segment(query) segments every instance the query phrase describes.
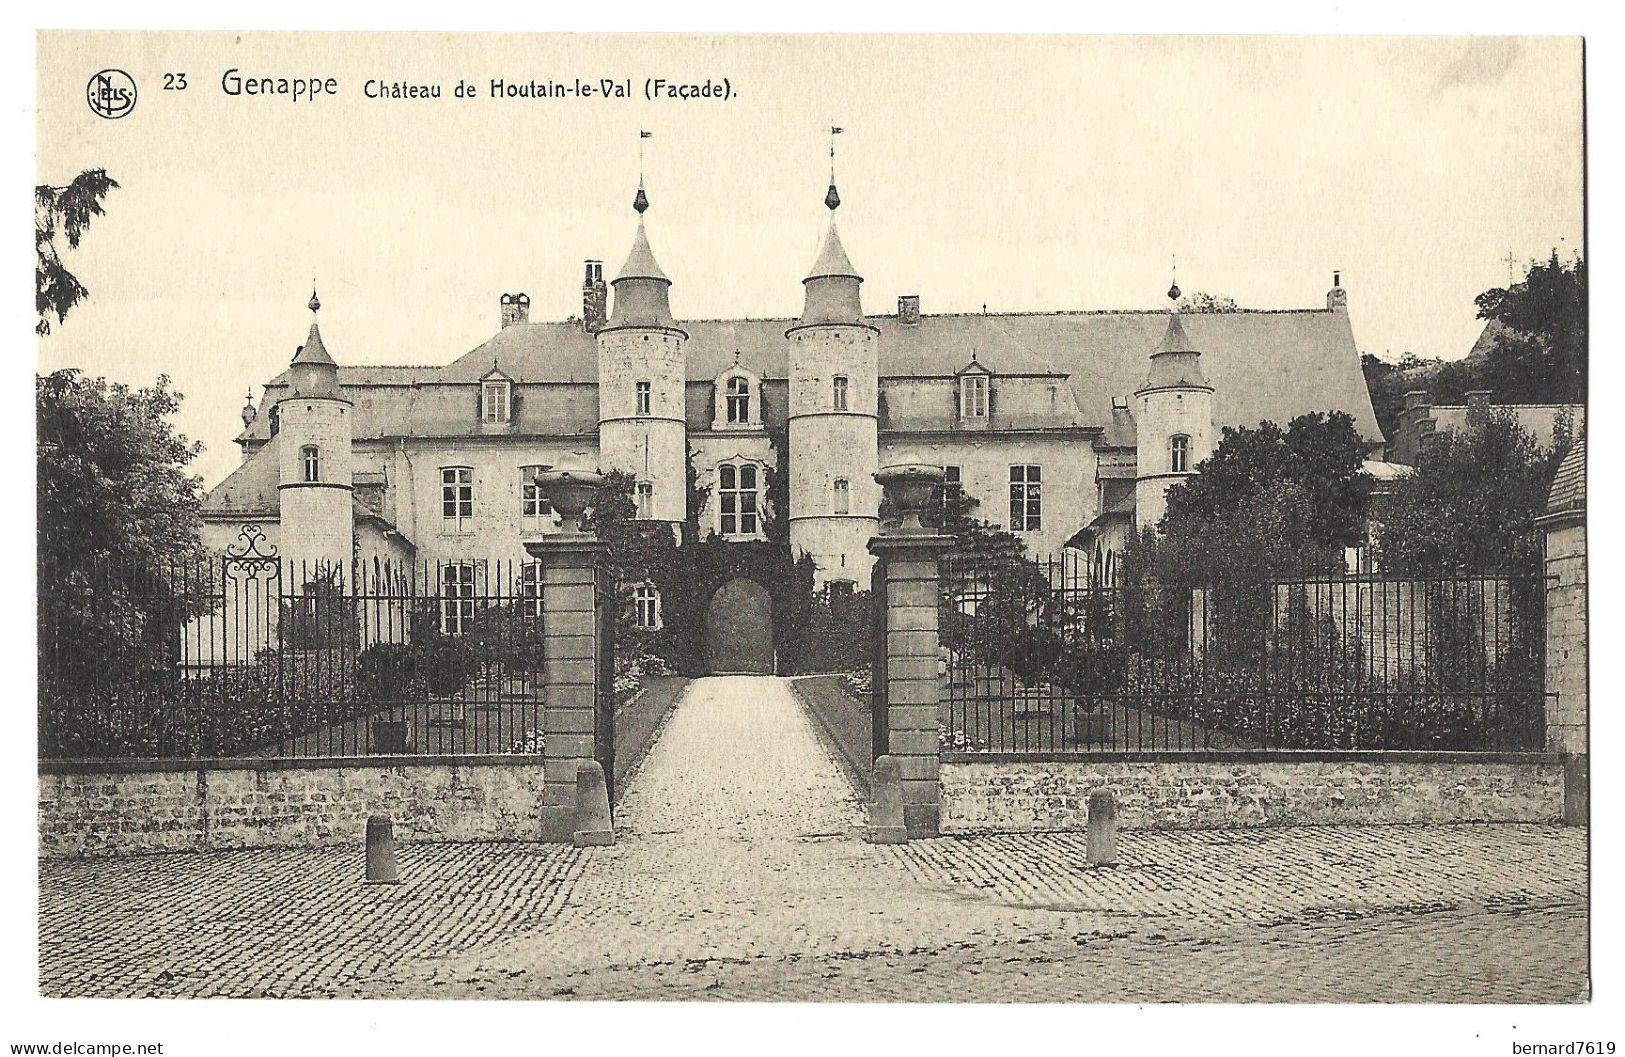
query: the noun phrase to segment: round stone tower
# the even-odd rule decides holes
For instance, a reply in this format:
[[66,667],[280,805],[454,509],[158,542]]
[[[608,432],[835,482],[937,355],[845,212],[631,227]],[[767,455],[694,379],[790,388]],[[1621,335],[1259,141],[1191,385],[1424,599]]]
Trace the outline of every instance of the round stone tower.
[[1136,526],[1155,528],[1166,510],[1166,493],[1173,485],[1193,475],[1198,464],[1212,454],[1215,432],[1213,421],[1213,391],[1201,368],[1201,355],[1187,335],[1177,306],[1181,292],[1175,283],[1168,292],[1171,304],[1165,335],[1151,354],[1147,381],[1135,392],[1137,452],[1136,493]]
[[[288,371],[288,393],[277,402],[279,459],[280,550],[292,578],[285,586],[296,590],[324,575],[338,577],[340,583],[348,582],[353,550],[352,452],[353,404],[340,393],[337,365],[326,349],[314,317],[306,343],[297,350]],[[314,290],[308,306],[315,317],[321,306]]]
[[613,307],[609,319],[597,332],[599,375],[599,452],[601,469],[626,471],[638,478],[640,516],[677,525],[686,519],[686,445],[684,344],[688,336],[674,321],[669,306],[670,280],[663,274],[650,249],[642,216],[650,205],[641,185],[633,203],[639,218],[631,253],[613,283]]
[[831,218],[822,249],[804,283],[805,307],[798,321],[785,332],[790,343],[788,431],[790,482],[789,538],[793,555],[810,554],[817,564],[816,583],[821,586],[832,580],[849,580],[866,587],[872,562],[866,543],[878,532],[881,489],[872,476],[878,468],[878,330],[864,321],[860,296],[861,277],[850,262],[840,240],[833,215],[841,202],[832,180],[825,201]]

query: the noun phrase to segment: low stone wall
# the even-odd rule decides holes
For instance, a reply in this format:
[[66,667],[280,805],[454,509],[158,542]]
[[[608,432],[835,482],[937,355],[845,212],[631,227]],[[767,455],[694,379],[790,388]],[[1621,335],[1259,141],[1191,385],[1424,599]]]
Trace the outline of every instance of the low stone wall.
[[368,814],[389,814],[398,841],[477,841],[542,839],[543,766],[540,757],[466,756],[379,758],[150,761],[117,762],[41,761],[39,780],[38,823],[41,858],[108,856],[164,851],[220,850],[263,847],[310,847],[363,842]]
[[1560,756],[1534,753],[1210,752],[1206,753],[1010,754],[943,754],[940,772],[942,832],[1029,832],[1085,829],[1089,794],[1108,789],[1117,799],[1123,829],[1211,829],[1265,826],[1466,822],[1561,822],[1565,787]]

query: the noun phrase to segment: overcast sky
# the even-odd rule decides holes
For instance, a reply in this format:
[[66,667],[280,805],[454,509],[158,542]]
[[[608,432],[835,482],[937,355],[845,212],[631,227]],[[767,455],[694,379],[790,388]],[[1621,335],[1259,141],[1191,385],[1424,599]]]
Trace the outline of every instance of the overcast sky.
[[[537,320],[578,312],[581,260],[602,257],[613,275],[631,244],[639,127],[647,129],[648,228],[679,318],[793,315],[823,227],[829,125],[837,124],[842,233],[872,311],[891,311],[898,293],[920,293],[925,311],[1161,308],[1174,255],[1182,288],[1230,295],[1249,308],[1321,307],[1333,270],[1341,269],[1361,350],[1459,357],[1478,334],[1473,295],[1507,281],[1508,263],[1579,247],[1583,225],[1580,44],[1571,38],[838,38],[466,37],[422,35],[78,34],[40,37],[38,180],[62,184],[84,168],[105,167],[120,183],[69,264],[93,294],[40,344],[41,369],[70,366],[140,384],[167,372],[187,398],[179,426],[208,447],[194,468],[211,484],[235,466],[243,395],[280,371],[306,334],[311,278],[320,286],[325,344],[340,363],[449,363],[495,331],[502,291],[529,292]],[[572,80],[631,79],[634,99],[491,100],[489,81]],[[313,101],[225,96],[220,76],[233,66],[250,75],[338,79],[339,95]],[[85,105],[85,82],[104,66],[129,71],[141,94],[129,117],[103,121]],[[730,83],[731,101],[645,101],[646,77]],[[366,99],[366,79],[442,85],[439,101]],[[186,91],[163,91],[165,72],[187,74]],[[476,85],[477,100],[451,98],[459,78]]]

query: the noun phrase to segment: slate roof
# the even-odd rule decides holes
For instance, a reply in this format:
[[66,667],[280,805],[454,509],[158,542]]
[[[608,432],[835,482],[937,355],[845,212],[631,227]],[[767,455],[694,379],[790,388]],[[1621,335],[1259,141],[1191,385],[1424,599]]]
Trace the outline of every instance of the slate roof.
[[1586,439],[1582,434],[1576,441],[1560,463],[1550,490],[1546,510],[1548,515],[1574,512],[1584,512],[1586,505]]
[[[1145,379],[1149,357],[1167,330],[1168,312],[1152,311],[924,315],[918,324],[902,324],[892,315],[866,317],[879,331],[880,372],[884,378],[950,378],[975,356],[996,375],[1050,379],[1070,385],[1081,424],[1106,427],[1114,440],[1127,440],[1133,427],[1112,413],[1112,398],[1130,395]],[[575,322],[513,324],[443,367],[339,367],[339,384],[356,405],[356,438],[478,436],[478,381],[495,367],[514,380],[519,430],[564,437],[597,431],[597,355],[595,338]],[[1283,424],[1305,411],[1335,409],[1349,411],[1366,440],[1381,443],[1347,313],[1318,309],[1184,314],[1180,323],[1190,343],[1201,349],[1204,374],[1215,390],[1215,418],[1220,425],[1254,425],[1266,419]],[[684,347],[690,385],[690,421],[710,424],[710,409],[694,393],[694,383],[709,383],[738,360],[768,386],[786,380],[788,346],[783,334],[794,318],[680,321],[691,337]],[[266,408],[286,391],[285,375],[268,383],[260,415],[243,435],[257,441],[270,435]]]

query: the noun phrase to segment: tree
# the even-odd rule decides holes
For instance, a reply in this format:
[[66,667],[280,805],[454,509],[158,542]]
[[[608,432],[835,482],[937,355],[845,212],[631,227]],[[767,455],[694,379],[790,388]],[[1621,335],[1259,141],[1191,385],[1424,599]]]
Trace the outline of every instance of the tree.
[[1472,387],[1492,390],[1501,403],[1579,403],[1585,400],[1587,376],[1587,271],[1585,261],[1577,256],[1569,263],[1561,261],[1554,250],[1547,262],[1531,266],[1522,284],[1487,290],[1475,299],[1480,317],[1502,325]]
[[1216,451],[1197,467],[1200,472],[1170,489],[1162,522],[1163,550],[1197,580],[1244,568],[1283,568],[1315,562],[1330,552],[1364,541],[1368,480],[1363,476],[1364,443],[1347,412],[1309,413],[1293,418],[1285,431],[1268,421],[1255,428],[1226,428]]
[[1421,358],[1408,350],[1397,363],[1366,353],[1361,356],[1362,370],[1379,427],[1385,438],[1391,440],[1397,434],[1406,392],[1419,389],[1429,389],[1442,394],[1436,379],[1446,366],[1442,360]]
[[50,651],[52,677],[71,688],[91,685],[101,668],[131,672],[155,670],[174,647],[180,622],[196,614],[206,591],[200,588],[198,563],[205,556],[199,536],[202,483],[185,468],[202,447],[174,431],[170,419],[182,400],[162,375],[152,387],[137,389],[66,370],[36,377],[37,429],[37,511],[41,685],[48,675],[44,663]]
[[64,266],[56,240],[58,233],[65,235],[69,249],[76,249],[92,218],[103,214],[102,201],[109,191],[120,186],[102,168],[82,172],[65,186],[36,185],[36,332],[42,336],[50,332],[50,315],[54,314],[60,324],[71,309],[89,296],[89,290]]
[[1510,411],[1493,411],[1482,425],[1460,432],[1452,430],[1437,434],[1422,451],[1413,474],[1396,481],[1375,534],[1375,556],[1387,571],[1402,573],[1441,573],[1459,570],[1535,572],[1541,567],[1541,545],[1532,528],[1533,519],[1543,512],[1549,487],[1563,450],[1545,451]]

